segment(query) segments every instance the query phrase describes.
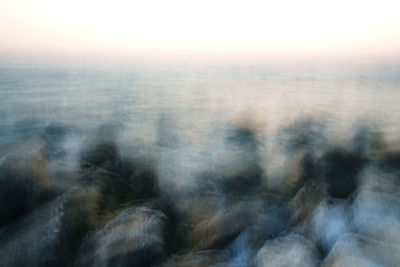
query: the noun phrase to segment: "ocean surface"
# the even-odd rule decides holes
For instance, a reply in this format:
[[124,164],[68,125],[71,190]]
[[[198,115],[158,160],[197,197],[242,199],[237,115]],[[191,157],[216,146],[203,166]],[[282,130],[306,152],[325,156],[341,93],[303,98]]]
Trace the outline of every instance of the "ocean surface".
[[205,162],[214,162],[225,153],[224,142],[232,122],[247,116],[256,124],[265,144],[274,142],[279,127],[301,117],[318,117],[328,125],[329,133],[333,136],[339,137],[363,122],[378,127],[389,136],[396,135],[400,129],[400,63],[387,61],[358,62],[341,62],[287,63],[273,62],[210,64],[148,64],[141,63],[109,64],[104,62],[99,64],[49,63],[20,63],[0,63],[0,144],[4,145],[36,134],[50,123],[60,123],[83,134],[105,123],[119,123],[123,128],[123,139],[154,145],[164,142],[174,142],[173,148],[176,161],[184,166],[198,166]]

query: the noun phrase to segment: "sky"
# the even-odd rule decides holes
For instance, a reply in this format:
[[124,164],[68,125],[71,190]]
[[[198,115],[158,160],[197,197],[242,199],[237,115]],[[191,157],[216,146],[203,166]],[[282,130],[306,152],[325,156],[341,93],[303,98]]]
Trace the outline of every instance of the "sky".
[[285,0],[265,1],[247,0],[203,0],[199,1],[185,0],[126,0],[103,1],[99,0],[0,0],[0,54],[15,53],[41,53],[122,54],[211,54],[250,54],[271,55],[275,54],[334,55],[400,55],[400,0],[299,0],[295,1]]

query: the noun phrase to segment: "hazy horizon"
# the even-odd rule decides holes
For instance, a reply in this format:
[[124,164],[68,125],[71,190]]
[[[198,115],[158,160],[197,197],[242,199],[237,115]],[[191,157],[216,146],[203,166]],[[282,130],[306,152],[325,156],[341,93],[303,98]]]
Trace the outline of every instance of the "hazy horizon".
[[64,57],[68,56],[87,57],[115,56],[120,57],[142,57],[249,58],[261,57],[266,58],[314,57],[319,58],[383,58],[400,57],[400,35],[400,2],[392,0],[376,1],[336,1],[332,3],[323,3],[317,0],[268,2],[260,1],[220,1],[216,3],[207,0],[200,3],[176,0],[164,2],[152,0],[144,3],[135,1],[77,1],[59,2],[42,0],[36,1],[16,0],[0,2],[0,34],[2,38],[0,45],[0,57],[17,56]]

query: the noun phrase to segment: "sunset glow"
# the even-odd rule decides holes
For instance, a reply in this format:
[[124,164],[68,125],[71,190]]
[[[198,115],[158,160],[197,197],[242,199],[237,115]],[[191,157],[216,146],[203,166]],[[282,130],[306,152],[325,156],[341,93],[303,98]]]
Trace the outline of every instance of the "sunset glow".
[[315,0],[293,1],[288,0],[278,1],[229,1],[225,0],[185,1],[181,0],[161,1],[156,0],[144,1],[99,1],[89,0],[85,1],[15,0],[2,0],[0,4],[0,49],[1,53],[25,51],[38,52],[129,53],[153,52],[158,53],[236,53],[330,53],[334,54],[349,53],[389,53],[397,54],[400,46],[400,2],[396,0],[387,0],[321,1]]

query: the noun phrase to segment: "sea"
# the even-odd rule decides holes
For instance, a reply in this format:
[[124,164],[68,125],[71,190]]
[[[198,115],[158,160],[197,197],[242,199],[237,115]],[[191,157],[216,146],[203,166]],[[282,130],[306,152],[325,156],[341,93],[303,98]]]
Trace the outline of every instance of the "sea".
[[232,128],[238,125],[246,125],[256,132],[266,163],[273,161],[274,154],[279,148],[279,136],[281,127],[301,118],[311,118],[324,122],[328,138],[345,143],[355,127],[367,126],[374,131],[382,131],[388,140],[396,140],[400,129],[400,62],[392,60],[340,61],[305,61],[287,60],[283,62],[263,60],[248,62],[168,62],[159,63],[133,60],[129,62],[74,62],[68,61],[44,62],[7,60],[0,62],[0,147],[7,147],[11,144],[37,136],[49,125],[56,124],[68,128],[68,134],[61,145],[67,152],[71,161],[78,157],[80,144],[92,131],[105,124],[111,124],[120,129],[120,137],[124,144],[151,147],[158,156],[161,175],[169,176],[183,184],[201,170],[216,168],[233,153],[227,143]]

